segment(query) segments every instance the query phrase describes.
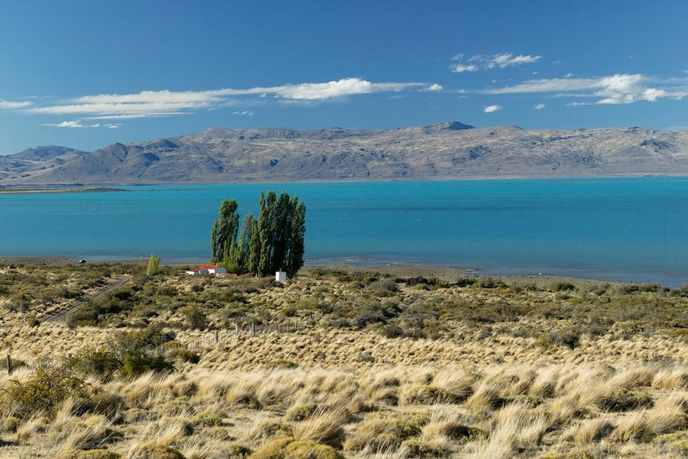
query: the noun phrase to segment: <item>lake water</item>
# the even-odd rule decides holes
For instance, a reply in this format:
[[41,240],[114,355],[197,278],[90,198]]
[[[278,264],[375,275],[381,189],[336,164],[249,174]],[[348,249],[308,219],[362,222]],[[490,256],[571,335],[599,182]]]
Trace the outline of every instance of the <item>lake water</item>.
[[208,259],[210,228],[222,199],[238,199],[242,211],[256,211],[259,192],[273,189],[299,196],[307,205],[306,261],[379,265],[387,263],[418,263],[473,268],[491,274],[551,274],[660,283],[673,286],[688,283],[688,178],[649,178],[493,180],[433,182],[314,183],[229,185],[184,185],[127,187],[128,192],[19,194],[0,196],[0,256],[61,255],[92,259],[133,259],[156,253],[165,261],[199,261]]

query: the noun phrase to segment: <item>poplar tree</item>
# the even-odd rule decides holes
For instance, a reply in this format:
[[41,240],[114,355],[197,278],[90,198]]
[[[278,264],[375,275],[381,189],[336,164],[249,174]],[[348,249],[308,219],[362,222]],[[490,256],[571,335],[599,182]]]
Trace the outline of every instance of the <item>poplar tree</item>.
[[217,263],[221,262],[230,257],[233,246],[236,242],[239,224],[239,217],[237,213],[238,203],[234,200],[226,200],[221,203],[218,218],[213,225],[211,232],[211,252],[212,262]]
[[276,195],[274,191],[271,191],[266,194],[261,193],[260,202],[260,212],[258,222],[258,235],[260,243],[260,253],[258,262],[257,273],[263,275],[272,272],[272,260],[273,244],[274,240],[273,235]]
[[251,215],[248,256],[246,266],[246,271],[254,273],[258,273],[258,268],[260,259],[261,249],[260,239],[259,222],[250,214]]
[[250,243],[251,231],[254,219],[253,215],[249,213],[245,216],[240,236],[236,243],[232,245],[230,260],[231,266],[235,267],[234,270],[238,272],[251,271],[249,266]]
[[285,267],[285,271],[289,277],[293,277],[304,264],[304,255],[305,247],[304,243],[305,231],[305,214],[306,212],[305,205],[296,198],[292,198],[291,203],[291,214],[288,239],[288,243]]
[[158,273],[160,265],[160,261],[159,257],[153,254],[151,254],[148,262],[147,269],[147,276],[151,277]]
[[278,195],[273,191],[261,193],[258,218],[249,213],[245,216],[240,236],[238,232],[239,220],[236,201],[224,201],[220,209],[220,214],[211,231],[213,262],[222,262],[229,271],[237,273],[244,272],[252,272],[262,276],[269,275],[278,270],[283,270],[292,278],[304,264],[304,244],[306,207],[300,200],[285,193]]

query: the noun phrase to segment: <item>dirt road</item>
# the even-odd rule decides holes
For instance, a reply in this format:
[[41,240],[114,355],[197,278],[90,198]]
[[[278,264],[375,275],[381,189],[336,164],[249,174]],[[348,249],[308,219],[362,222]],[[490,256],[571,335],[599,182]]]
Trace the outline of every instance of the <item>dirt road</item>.
[[53,322],[64,322],[69,314],[76,311],[85,305],[87,301],[94,301],[115,290],[120,288],[128,282],[132,277],[127,274],[114,277],[106,285],[96,292],[88,296],[87,298],[76,303],[72,306],[64,309],[43,319],[44,321]]

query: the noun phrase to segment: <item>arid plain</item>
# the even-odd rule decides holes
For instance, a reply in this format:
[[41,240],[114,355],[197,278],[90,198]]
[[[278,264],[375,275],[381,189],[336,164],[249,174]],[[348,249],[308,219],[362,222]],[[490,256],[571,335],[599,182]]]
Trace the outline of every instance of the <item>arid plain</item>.
[[[334,267],[306,269],[283,285],[268,279],[185,276],[182,267],[165,267],[160,274],[146,277],[145,266],[130,264],[74,265],[49,261],[4,263],[0,273],[2,375],[0,379],[0,454],[6,457],[133,458],[171,458],[502,457],[682,457],[688,455],[688,290],[654,286],[537,278],[473,278],[448,270],[366,270]],[[12,359],[13,374],[8,376],[6,355]]]

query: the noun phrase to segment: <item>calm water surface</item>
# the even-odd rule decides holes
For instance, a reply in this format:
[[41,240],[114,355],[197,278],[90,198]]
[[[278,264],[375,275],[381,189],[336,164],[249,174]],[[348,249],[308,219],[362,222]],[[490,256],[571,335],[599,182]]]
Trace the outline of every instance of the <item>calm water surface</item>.
[[242,211],[255,211],[261,190],[286,191],[302,198],[308,209],[306,245],[308,262],[345,262],[379,265],[392,262],[460,266],[495,274],[529,274],[538,273],[663,283],[672,286],[688,283],[688,178],[635,178],[631,179],[574,179],[494,180],[433,182],[313,183],[230,185],[189,185],[128,187],[129,192],[0,195],[0,255],[63,255],[81,258],[132,259],[156,253],[168,261],[197,261],[209,258],[209,232],[222,198],[238,199]]

